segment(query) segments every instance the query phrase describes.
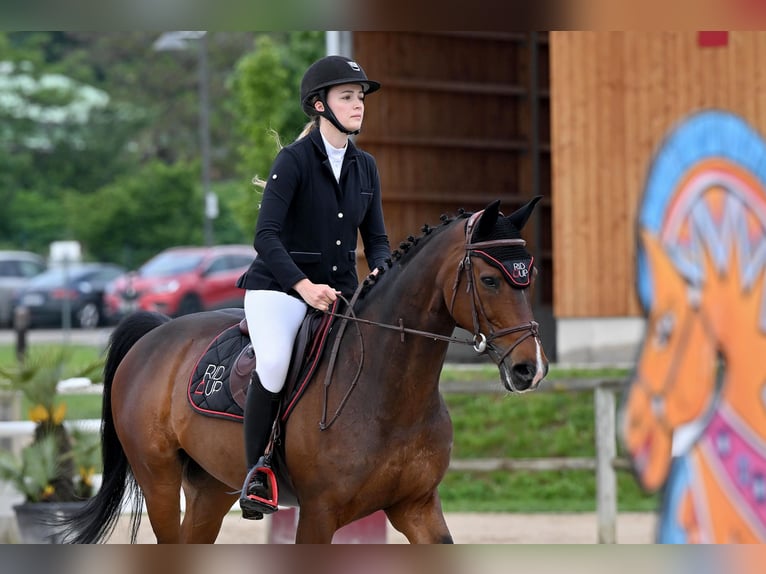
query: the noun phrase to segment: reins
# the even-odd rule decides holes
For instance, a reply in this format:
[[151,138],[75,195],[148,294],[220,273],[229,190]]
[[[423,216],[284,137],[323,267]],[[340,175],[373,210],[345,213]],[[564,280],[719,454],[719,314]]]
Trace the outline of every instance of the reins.
[[[472,243],[470,238],[483,210],[473,214],[466,223],[465,256],[458,265],[450,305],[450,313],[452,313],[460,281],[464,271],[467,278],[466,292],[470,294],[474,335],[469,339],[446,335],[405,327],[401,317],[396,325],[360,318],[355,315],[354,307],[365,285],[360,283],[349,302],[340,294],[339,298],[347,305],[342,315],[329,310],[324,313],[342,320],[331,353],[324,383],[324,402],[320,430],[326,430],[336,421],[349,398],[358,381],[364,360],[364,342],[359,325],[364,324],[395,331],[400,333],[401,342],[404,343],[406,334],[420,336],[445,342],[471,345],[478,354],[488,353],[498,365],[520,344],[529,337],[537,338],[539,325],[536,320],[496,331],[491,330],[487,336],[481,332],[479,310],[483,316],[487,316],[480,298],[476,292],[473,266],[471,260],[476,250],[504,246],[523,246],[527,243],[522,239],[501,239]],[[359,366],[349,387],[331,419],[327,421],[328,392],[337,358],[341,340],[349,321],[356,323],[360,344],[360,357]],[[495,339],[514,333],[528,331],[516,340],[500,357],[492,344]]]
[[[322,416],[319,426],[320,430],[325,430],[331,426],[339,416],[342,409],[350,396],[358,381],[364,361],[364,341],[358,326],[358,322],[363,321],[356,317],[353,307],[358,299],[364,284],[360,284],[353,295],[350,302],[341,295],[338,297],[347,304],[343,315],[339,315],[333,312],[325,312],[334,317],[341,317],[342,319],[339,329],[334,341],[324,382],[324,396]],[[331,378],[337,358],[341,341],[349,320],[355,321],[357,324],[357,332],[359,336],[360,346],[360,358],[357,370],[348,389],[342,399],[331,420],[327,423],[327,411],[329,387],[331,383]]]

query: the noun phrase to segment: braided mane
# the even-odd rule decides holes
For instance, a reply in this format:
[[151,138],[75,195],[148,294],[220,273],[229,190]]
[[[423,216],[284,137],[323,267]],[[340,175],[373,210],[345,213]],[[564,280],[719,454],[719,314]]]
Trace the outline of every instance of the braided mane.
[[411,235],[399,244],[399,247],[392,252],[390,257],[386,259],[385,266],[378,266],[378,276],[364,279],[362,291],[360,294],[360,299],[364,298],[374,286],[380,283],[387,271],[393,267],[397,263],[402,267],[406,266],[414,257],[418,253],[429,243],[431,239],[456,221],[468,218],[473,213],[467,212],[461,208],[456,216],[452,217],[442,214],[440,217],[441,225],[433,227],[428,224],[424,224],[421,230],[422,235],[416,237]]

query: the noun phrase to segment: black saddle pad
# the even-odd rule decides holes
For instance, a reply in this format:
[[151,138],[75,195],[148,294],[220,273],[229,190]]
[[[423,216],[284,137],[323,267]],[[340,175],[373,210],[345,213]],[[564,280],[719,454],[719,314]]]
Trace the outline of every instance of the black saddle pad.
[[239,325],[236,324],[222,332],[213,340],[198,361],[196,366],[191,375],[188,388],[188,396],[190,403],[195,410],[201,414],[233,420],[243,421],[243,408],[234,401],[231,386],[231,378],[234,362],[245,347],[250,343],[249,338],[241,332]]
[[[256,367],[249,336],[243,333],[238,323],[216,336],[198,361],[190,377],[187,394],[193,409],[200,414],[242,422],[244,416],[244,399],[251,372]],[[295,342],[283,398],[282,421],[286,420],[307,387],[317,367],[327,342],[333,316],[311,311],[304,320]],[[250,354],[242,353],[246,346]]]

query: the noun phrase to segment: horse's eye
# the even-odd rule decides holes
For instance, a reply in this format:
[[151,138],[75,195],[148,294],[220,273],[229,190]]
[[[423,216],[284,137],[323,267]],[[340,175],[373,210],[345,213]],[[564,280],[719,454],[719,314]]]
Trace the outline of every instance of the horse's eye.
[[497,289],[500,285],[500,281],[497,277],[493,276],[482,276],[481,279],[482,283],[486,286],[493,289]]
[[668,344],[673,332],[675,324],[675,316],[671,313],[667,313],[657,320],[655,328],[655,342],[658,347],[663,348]]

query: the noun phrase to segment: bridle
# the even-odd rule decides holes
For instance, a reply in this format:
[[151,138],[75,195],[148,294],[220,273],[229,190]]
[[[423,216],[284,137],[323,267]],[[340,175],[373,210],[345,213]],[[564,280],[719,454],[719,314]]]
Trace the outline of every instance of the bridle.
[[[503,246],[523,246],[527,243],[521,238],[491,240],[473,243],[470,236],[484,211],[473,213],[466,223],[465,232],[464,256],[458,264],[450,305],[450,313],[452,313],[462,276],[466,275],[466,291],[470,296],[473,327],[473,337],[468,339],[405,327],[401,317],[396,325],[360,318],[355,315],[354,306],[365,286],[361,282],[349,302],[342,295],[338,296],[346,305],[344,313],[337,313],[333,310],[325,311],[328,315],[342,319],[333,345],[325,378],[325,398],[322,419],[319,425],[321,430],[328,428],[337,418],[356,384],[360,374],[364,356],[364,348],[359,323],[400,332],[401,343],[405,343],[405,335],[415,335],[452,343],[472,345],[477,354],[487,353],[499,367],[505,358],[519,345],[528,338],[533,337],[539,341],[539,323],[532,321],[495,331],[487,317],[483,304],[475,288],[474,268],[471,257],[477,256],[475,251]],[[349,321],[356,323],[360,342],[360,360],[358,369],[348,389],[331,420],[326,422],[327,394],[343,334]],[[501,355],[493,343],[496,339],[514,333],[524,333]],[[491,330],[488,334],[481,333],[480,312]]]
[[[475,287],[475,275],[471,257],[476,256],[476,251],[504,246],[525,246],[526,242],[522,239],[508,239],[492,240],[475,243],[471,243],[471,237],[475,226],[483,212],[481,211],[472,215],[466,224],[465,257],[459,262],[449,310],[452,314],[462,272],[465,271],[467,285],[466,289],[470,296],[473,327],[473,348],[479,354],[487,352],[498,365],[520,344],[529,337],[539,338],[539,324],[533,321],[494,331],[490,320],[486,321],[490,328],[490,332],[488,336],[481,332],[479,312],[487,319],[487,314]],[[527,331],[500,356],[496,349],[492,342],[496,339],[514,333]]]

